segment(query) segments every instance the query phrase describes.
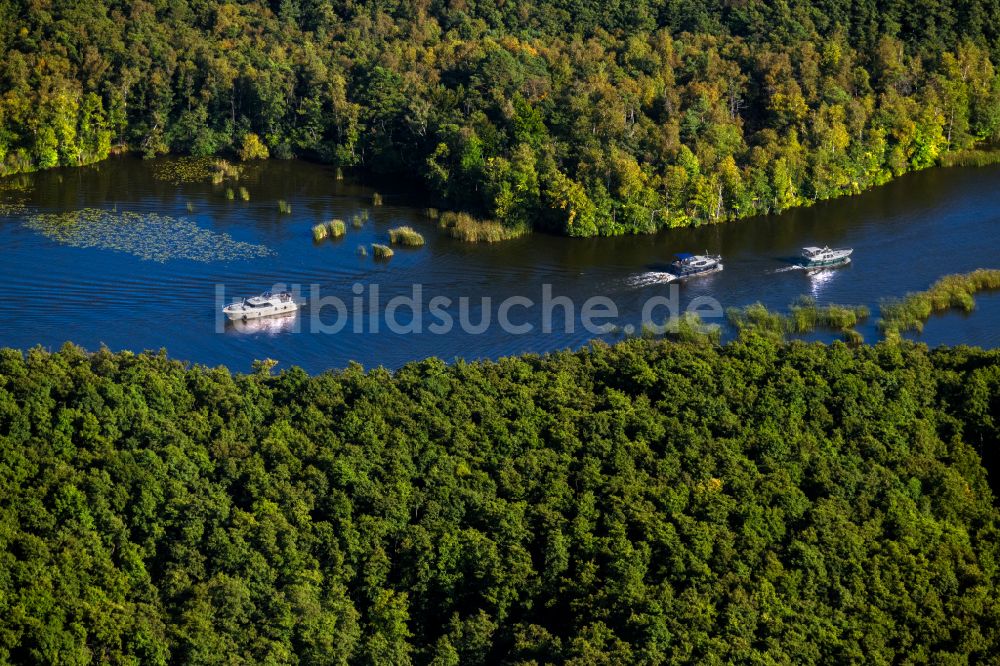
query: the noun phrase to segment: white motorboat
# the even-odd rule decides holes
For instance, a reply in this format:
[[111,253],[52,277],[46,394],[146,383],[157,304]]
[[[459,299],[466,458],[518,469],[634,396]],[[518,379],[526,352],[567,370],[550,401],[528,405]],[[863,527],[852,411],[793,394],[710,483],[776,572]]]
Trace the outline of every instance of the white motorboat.
[[853,249],[849,248],[839,249],[833,249],[825,247],[808,247],[802,248],[801,256],[804,266],[808,268],[832,266],[849,263]]
[[717,255],[695,255],[687,253],[678,253],[668,269],[670,273],[674,275],[676,279],[681,279],[713,273],[723,270],[722,257]]
[[298,310],[299,306],[290,292],[283,292],[273,293],[269,291],[257,296],[244,299],[240,302],[226,306],[223,310],[224,314],[231,320],[240,320],[245,321],[269,316],[290,314]]

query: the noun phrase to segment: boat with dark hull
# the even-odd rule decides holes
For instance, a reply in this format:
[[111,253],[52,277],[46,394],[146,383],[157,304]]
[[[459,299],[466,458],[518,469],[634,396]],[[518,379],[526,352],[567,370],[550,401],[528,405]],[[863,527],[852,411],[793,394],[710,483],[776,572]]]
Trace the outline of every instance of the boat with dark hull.
[[717,255],[696,255],[688,253],[678,253],[668,269],[675,279],[685,279],[715,273],[723,270],[722,257]]
[[823,247],[808,247],[802,248],[801,256],[803,266],[807,268],[814,268],[836,266],[845,264],[850,262],[850,256],[853,252],[852,248],[834,249],[825,246]]

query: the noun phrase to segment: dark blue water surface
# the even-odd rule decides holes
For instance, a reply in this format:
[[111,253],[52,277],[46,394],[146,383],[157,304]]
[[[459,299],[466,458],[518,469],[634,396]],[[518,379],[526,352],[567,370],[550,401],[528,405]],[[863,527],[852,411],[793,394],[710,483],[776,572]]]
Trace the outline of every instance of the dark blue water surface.
[[[250,202],[226,199],[225,187],[202,183],[173,184],[153,177],[158,163],[120,157],[92,167],[45,172],[26,179],[27,190],[0,192],[0,202],[21,201],[23,208],[7,208],[0,220],[0,278],[4,285],[0,346],[54,348],[69,340],[93,350],[103,344],[114,350],[167,349],[174,358],[246,371],[254,359],[270,358],[314,372],[355,362],[392,367],[427,356],[474,359],[579,347],[595,336],[581,325],[580,310],[589,297],[608,296],[618,309],[618,331],[604,336],[608,341],[620,337],[625,326],[639,326],[643,307],[650,297],[672,295],[661,275],[672,252],[706,250],[724,255],[725,271],[675,287],[681,309],[700,296],[716,299],[723,308],[758,302],[782,311],[800,295],[812,295],[819,303],[868,304],[874,316],[858,330],[874,342],[879,300],[923,289],[942,275],[983,267],[1000,268],[1000,168],[927,170],[864,194],[772,216],[641,237],[570,239],[537,234],[499,244],[469,244],[446,237],[419,205],[420,192],[379,185],[385,206],[372,207],[372,188],[336,178],[334,169],[302,162],[266,162],[245,170],[239,184],[250,190]],[[72,247],[26,225],[33,214],[92,209],[186,218],[206,230],[270,249],[268,257],[148,260],[122,249]],[[341,298],[348,310],[344,328],[334,335],[311,330],[316,303],[308,304],[297,318],[270,321],[246,330],[219,322],[218,289],[229,299],[259,292],[278,283],[300,285],[305,298],[314,284],[322,296]],[[981,295],[975,313],[934,316],[918,338],[930,344],[968,344],[992,347],[1000,345],[1000,295]],[[810,274],[791,264],[803,244],[855,247],[854,261],[847,267]],[[394,296],[411,294],[414,283],[422,287],[421,334],[386,331],[385,306]],[[389,228],[405,224],[420,230],[428,242],[419,249],[398,248],[390,262],[377,262],[370,256],[370,243],[387,241]],[[551,285],[552,296],[569,296],[575,307],[570,331],[562,307],[552,308],[552,332],[543,332],[543,285]],[[535,306],[510,308],[511,323],[532,325],[530,333],[512,334],[495,323],[501,301],[514,295],[531,299]],[[489,297],[492,324],[481,334],[464,333],[459,322],[459,298],[469,298],[470,324],[482,321],[482,297]],[[348,222],[346,239],[314,243],[310,227],[335,217]],[[439,307],[456,321],[450,333],[432,333],[427,327],[442,322],[428,311],[434,296],[451,298],[451,307]],[[368,209],[371,217],[360,231],[350,227],[351,216]],[[396,309],[396,322],[414,324],[408,306]],[[320,320],[333,325],[338,311],[326,306]],[[364,292],[355,318],[352,287]],[[278,199],[289,202],[292,214],[279,214]],[[373,285],[378,285],[379,302],[370,302]],[[653,314],[661,320],[668,312],[660,307]],[[368,248],[369,256],[359,256],[358,245]]]

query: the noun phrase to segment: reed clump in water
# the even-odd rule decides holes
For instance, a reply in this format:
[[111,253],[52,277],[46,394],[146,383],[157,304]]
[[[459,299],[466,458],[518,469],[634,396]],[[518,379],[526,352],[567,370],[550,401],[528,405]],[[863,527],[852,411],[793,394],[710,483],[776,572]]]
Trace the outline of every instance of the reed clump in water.
[[887,334],[897,334],[909,330],[922,331],[924,323],[933,313],[954,309],[970,312],[975,308],[974,293],[1000,289],[1000,269],[980,269],[969,273],[945,276],[937,281],[926,291],[911,293],[900,299],[891,299],[881,302],[880,309],[882,317],[878,324],[880,329]]
[[357,249],[357,252],[359,256],[366,257],[368,253],[367,248],[363,245],[359,245]]
[[768,310],[764,305],[758,302],[743,308],[730,308],[726,313],[729,323],[740,332],[751,330],[782,341],[790,334],[802,335],[820,329],[836,331],[842,334],[844,340],[852,344],[860,344],[864,340],[854,327],[869,317],[870,311],[865,305],[847,306],[832,304],[820,306],[812,297],[803,296],[790,306],[790,313],[786,315]]
[[854,329],[847,329],[842,332],[844,341],[853,346],[861,346],[864,342],[864,338],[861,333]]
[[783,339],[790,327],[787,318],[779,313],[770,311],[762,303],[758,302],[742,308],[730,308],[725,312],[728,322],[739,331],[752,330],[776,338]]
[[441,214],[437,208],[430,207],[425,209],[425,214],[428,218],[432,220],[437,220]]
[[352,215],[351,225],[353,229],[362,229],[365,223],[365,220],[360,213]]
[[398,245],[403,245],[413,247],[423,246],[425,242],[424,238],[421,234],[411,227],[407,226],[402,226],[389,230],[390,243]]
[[333,219],[328,223],[329,233],[330,237],[335,239],[343,237],[346,233],[346,226],[344,221],[340,219]]
[[225,179],[238,180],[242,174],[242,170],[240,166],[231,163],[226,160],[218,160],[215,164],[215,169],[222,174]]
[[440,214],[439,227],[454,238],[468,242],[498,242],[519,237],[527,233],[529,229],[525,226],[507,226],[492,220],[479,220],[466,213],[447,211]]
[[240,167],[232,164],[225,160],[215,160],[212,166],[211,179],[212,185],[222,185],[226,180],[234,181],[238,181],[241,175],[241,171]]
[[854,328],[861,322],[869,317],[871,311],[865,306],[845,306],[833,304],[818,306],[814,298],[807,296],[803,296],[789,308],[791,313],[789,317],[790,329],[792,333],[807,333],[820,328],[844,332]]
[[691,344],[712,345],[721,344],[721,327],[716,324],[706,324],[696,312],[686,312],[678,317],[673,317],[665,323],[665,336],[672,340]]
[[291,214],[292,210],[291,206],[286,200],[280,199],[278,201],[279,214]]
[[250,193],[246,187],[240,186],[239,191],[240,197],[242,201],[250,201]]
[[391,247],[381,244],[372,244],[372,253],[375,259],[384,260],[392,259],[394,252]]
[[314,241],[321,241],[328,237],[330,231],[328,226],[324,224],[317,224],[312,227],[312,232]]
[[947,167],[956,166],[979,167],[988,166],[996,164],[1000,164],[1000,148],[991,149],[975,149],[951,152],[943,155],[939,158],[939,165]]
[[377,207],[383,205],[383,199],[381,193],[375,192],[377,193],[373,193],[372,200],[372,205]]
[[235,194],[234,190],[230,187],[226,187],[226,198],[231,201],[235,199]]

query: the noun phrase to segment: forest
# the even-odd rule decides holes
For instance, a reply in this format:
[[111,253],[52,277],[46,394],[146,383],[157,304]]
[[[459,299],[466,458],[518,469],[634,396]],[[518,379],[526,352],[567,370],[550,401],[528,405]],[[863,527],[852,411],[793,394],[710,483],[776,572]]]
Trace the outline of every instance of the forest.
[[749,330],[724,346],[696,339],[683,343],[638,338],[572,352],[449,365],[431,358],[392,372],[355,366],[314,376],[261,361],[249,375],[182,363],[160,354],[0,349],[0,663],[7,664],[381,664],[994,663],[1000,653],[1000,516],[989,481],[996,469],[1000,416],[1000,352],[962,347],[933,349],[903,340],[871,346],[777,341]]
[[975,150],[993,145],[1000,136],[1000,0],[790,0],[786,2],[698,0],[513,0],[498,2],[423,0],[244,0],[0,0],[0,174],[91,163],[117,152],[315,159],[368,174],[407,175],[424,187],[428,204],[471,214],[512,229],[532,228],[579,236],[650,232],[661,228],[731,220],[860,192],[906,172],[941,163],[993,161]]

